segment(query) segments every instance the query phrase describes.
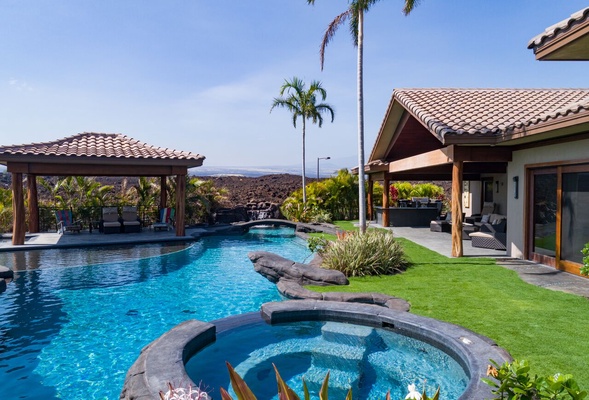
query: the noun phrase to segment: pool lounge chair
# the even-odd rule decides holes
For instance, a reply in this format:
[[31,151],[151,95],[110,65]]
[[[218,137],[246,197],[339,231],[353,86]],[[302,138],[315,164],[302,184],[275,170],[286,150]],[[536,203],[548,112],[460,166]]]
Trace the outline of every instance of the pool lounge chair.
[[102,212],[101,229],[104,234],[117,233],[121,233],[121,223],[119,220],[118,210],[117,207],[103,207]]
[[73,232],[80,233],[82,226],[81,221],[74,221],[73,214],[71,210],[56,210],[55,214],[57,222],[57,229],[58,233],[63,234],[66,232]]
[[174,226],[174,222],[175,208],[162,208],[160,211],[160,217],[159,221],[153,224],[152,226],[154,230],[169,230]]
[[123,206],[122,215],[122,231],[125,233],[137,233],[141,231],[141,223],[137,213],[137,207],[133,206]]

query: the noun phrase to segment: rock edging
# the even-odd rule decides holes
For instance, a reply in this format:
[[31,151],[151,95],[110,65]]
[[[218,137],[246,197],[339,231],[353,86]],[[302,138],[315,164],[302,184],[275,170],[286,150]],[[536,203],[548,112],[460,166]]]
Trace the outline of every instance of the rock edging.
[[349,281],[341,271],[329,270],[316,266],[317,259],[310,264],[297,263],[270,252],[259,251],[249,253],[248,256],[254,265],[255,270],[271,282],[276,283],[278,291],[284,296],[290,299],[305,300],[317,300],[373,304],[400,311],[410,311],[410,305],[406,300],[378,293],[354,293],[332,292],[324,293],[314,292],[303,287],[303,285],[316,285],[320,286],[337,285],[348,285]]

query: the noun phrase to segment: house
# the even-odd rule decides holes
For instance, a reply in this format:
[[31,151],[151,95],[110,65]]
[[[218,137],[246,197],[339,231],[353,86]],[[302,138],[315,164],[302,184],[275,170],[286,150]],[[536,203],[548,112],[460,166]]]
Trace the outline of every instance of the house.
[[[589,89],[396,89],[393,94],[365,169],[368,175],[370,204],[372,183],[377,180],[387,184],[400,180],[452,180],[452,255],[462,256],[462,236],[463,216],[479,213],[484,202],[494,202],[499,212],[507,216],[507,254],[512,257],[532,260],[578,274],[582,259],[581,250],[589,240]],[[531,41],[529,46],[540,60],[589,60],[589,7],[551,27]],[[387,190],[383,190],[383,205],[389,204]],[[374,211],[369,204],[369,216]]]

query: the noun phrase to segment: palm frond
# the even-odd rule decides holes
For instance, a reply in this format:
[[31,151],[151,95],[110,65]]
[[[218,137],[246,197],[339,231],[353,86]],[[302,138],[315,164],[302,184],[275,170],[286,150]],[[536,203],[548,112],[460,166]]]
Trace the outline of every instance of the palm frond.
[[321,70],[323,70],[325,57],[325,50],[330,41],[332,40],[336,33],[338,28],[344,23],[345,23],[350,16],[351,12],[349,9],[337,16],[328,26],[324,35],[322,42],[320,46],[320,56]]
[[420,0],[405,0],[404,6],[403,8],[403,12],[405,16],[408,16],[413,10],[420,2]]

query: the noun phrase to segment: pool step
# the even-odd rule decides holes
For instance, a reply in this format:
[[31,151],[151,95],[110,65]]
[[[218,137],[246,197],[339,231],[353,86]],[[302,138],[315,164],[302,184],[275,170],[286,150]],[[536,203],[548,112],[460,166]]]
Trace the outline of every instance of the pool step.
[[329,398],[340,399],[344,399],[349,389],[352,388],[353,393],[357,393],[361,374],[360,375],[360,370],[352,371],[346,371],[319,367],[312,365],[304,375],[305,381],[310,391],[318,393],[325,378],[328,372],[330,373],[329,386]]
[[322,341],[312,349],[312,360],[311,365],[328,369],[336,369],[344,371],[356,371],[361,368],[365,355],[365,349],[361,347],[342,344],[326,341]]
[[373,328],[365,326],[330,322],[326,322],[321,328],[322,336],[326,341],[354,346],[365,346],[367,345],[374,330]]

